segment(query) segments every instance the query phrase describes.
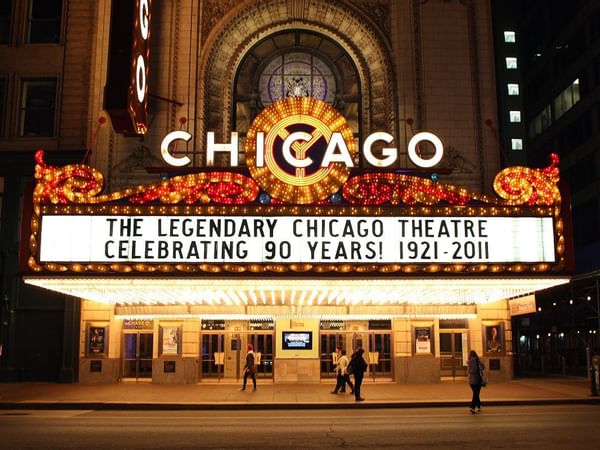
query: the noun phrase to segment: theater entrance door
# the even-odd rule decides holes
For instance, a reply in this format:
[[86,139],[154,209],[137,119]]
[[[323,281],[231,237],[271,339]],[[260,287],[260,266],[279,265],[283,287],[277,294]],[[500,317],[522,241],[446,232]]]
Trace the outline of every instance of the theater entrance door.
[[147,379],[152,379],[153,341],[153,333],[138,331],[128,331],[123,334],[123,346],[122,359],[123,363],[122,378]]
[[246,330],[233,332],[225,331],[221,332],[211,331],[201,333],[201,344],[200,357],[201,361],[199,377],[201,381],[206,382],[214,381],[219,382],[238,382],[243,377],[247,351],[247,344],[253,344],[258,378],[272,378],[274,369],[273,363],[274,357],[274,336],[273,331],[259,331]]
[[320,358],[320,373],[321,379],[336,379],[335,366],[336,350],[338,346],[346,349],[348,358],[352,354],[351,347],[347,347],[348,340],[347,337],[352,335],[349,334],[332,331],[321,331],[320,338],[320,346],[319,350]]
[[440,375],[441,379],[451,380],[462,379],[467,375],[467,365],[466,353],[468,348],[467,341],[467,330],[440,330]]

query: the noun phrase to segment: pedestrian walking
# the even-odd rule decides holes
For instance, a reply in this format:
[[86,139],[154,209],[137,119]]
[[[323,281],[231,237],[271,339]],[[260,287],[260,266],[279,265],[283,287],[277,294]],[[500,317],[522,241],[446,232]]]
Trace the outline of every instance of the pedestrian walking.
[[475,414],[481,411],[481,406],[480,393],[482,386],[485,386],[485,378],[483,375],[484,366],[477,354],[474,350],[471,350],[469,354],[468,365],[468,381],[472,391],[472,398],[470,406],[470,413]]
[[364,351],[363,347],[358,347],[354,353],[352,354],[349,366],[349,370],[354,376],[354,389],[355,401],[364,401],[364,399],[361,395],[361,387],[365,371],[367,370],[367,365],[363,357]]
[[[341,355],[342,345],[337,345],[336,350],[332,355],[334,370],[335,375],[336,373],[336,387],[339,383],[339,367],[338,362]],[[346,390],[342,390],[343,393]]]
[[242,388],[239,390],[243,391],[246,389],[247,381],[248,377],[251,376],[253,384],[253,391],[256,391],[257,384],[256,383],[256,368],[252,343],[247,345],[248,352],[246,356],[246,363],[244,367],[244,371],[243,384]]
[[354,387],[350,379],[350,375],[348,373],[348,367],[350,362],[345,349],[341,349],[340,354],[336,368],[337,379],[337,383],[335,389],[331,392],[337,395],[338,391],[345,392],[345,387],[347,383],[350,388],[350,394],[354,394]]

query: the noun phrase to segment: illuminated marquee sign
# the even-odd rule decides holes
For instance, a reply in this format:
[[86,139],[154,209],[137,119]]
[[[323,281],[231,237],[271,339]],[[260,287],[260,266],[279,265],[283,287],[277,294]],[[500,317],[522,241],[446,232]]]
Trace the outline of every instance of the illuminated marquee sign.
[[112,5],[108,72],[105,96],[104,108],[109,114],[115,132],[126,134],[145,134],[148,126],[147,119],[147,108],[150,38],[151,8],[151,0],[113,0]]
[[[262,189],[276,198],[293,203],[308,204],[323,199],[339,190],[349,176],[349,169],[357,166],[357,146],[351,129],[342,115],[329,104],[309,97],[297,98],[287,98],[268,107],[255,118],[247,134],[245,145],[246,163],[253,178]],[[416,166],[427,168],[435,166],[443,158],[443,144],[437,136],[428,132],[421,132],[414,135],[408,143],[408,156]],[[384,147],[381,151],[381,156],[376,156],[371,149],[376,142],[393,143],[393,136],[385,132],[376,132],[366,137],[362,146],[362,153],[366,161],[374,167],[387,168],[397,162],[398,148]],[[213,166],[216,153],[227,153],[231,166],[237,166],[239,159],[238,132],[231,133],[231,143],[215,143],[215,132],[207,132],[206,161],[208,166]],[[179,167],[191,164],[188,156],[176,157],[170,151],[171,145],[180,140],[187,142],[193,137],[188,132],[180,130],[169,133],[161,142],[161,155],[168,164]],[[420,142],[428,141],[434,146],[434,155],[427,159],[422,157],[417,150]]]
[[300,263],[445,263],[554,263],[555,259],[553,219],[548,217],[390,217],[245,216],[43,216],[41,231],[40,262],[114,263]]
[[[358,163],[358,143],[344,118],[332,106],[311,98],[288,98],[272,104],[258,115],[249,128],[244,145],[246,168],[233,171],[223,168],[204,169],[111,193],[103,193],[103,175],[88,165],[76,164],[57,168],[45,164],[43,151],[37,153],[28,267],[36,273],[205,273],[319,273],[338,272],[347,274],[442,273],[554,273],[566,270],[567,260],[559,181],[558,156],[552,155],[552,164],[546,168],[508,167],[496,175],[493,185],[496,196],[475,193],[467,189],[399,171],[361,170]],[[408,155],[421,168],[437,164],[444,150],[435,134],[416,134],[409,144]],[[390,167],[398,152],[392,147],[371,151],[377,140],[389,145],[394,138],[385,133],[373,133],[362,142],[363,157],[374,167]],[[207,134],[207,162],[212,164],[217,152],[228,153],[232,165],[237,165],[237,135],[232,134],[231,144],[216,144],[214,133]],[[163,157],[179,162],[169,147],[175,139],[189,140],[191,135],[179,130],[162,142]],[[147,37],[150,2],[137,2],[142,35]],[[435,148],[434,156],[427,160],[415,149],[421,141],[429,141]]]

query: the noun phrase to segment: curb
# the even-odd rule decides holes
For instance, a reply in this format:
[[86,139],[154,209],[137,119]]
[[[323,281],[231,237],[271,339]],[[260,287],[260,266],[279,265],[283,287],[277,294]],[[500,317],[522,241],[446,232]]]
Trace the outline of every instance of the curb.
[[[0,410],[127,410],[132,411],[149,410],[172,411],[191,410],[272,410],[303,409],[307,410],[326,409],[388,409],[392,408],[403,409],[457,407],[464,407],[468,404],[468,400],[462,401],[434,402],[379,402],[375,401],[360,403],[234,403],[135,403],[113,402],[0,402]],[[600,398],[582,398],[580,399],[551,399],[543,400],[539,399],[525,400],[493,400],[483,402],[486,407],[497,406],[541,406],[564,405],[600,405]]]

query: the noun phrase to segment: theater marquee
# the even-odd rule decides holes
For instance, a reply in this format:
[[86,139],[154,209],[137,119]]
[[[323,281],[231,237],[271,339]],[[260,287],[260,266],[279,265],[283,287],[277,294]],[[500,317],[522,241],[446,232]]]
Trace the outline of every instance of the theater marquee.
[[[193,173],[112,193],[103,193],[103,176],[87,165],[46,166],[41,150],[36,156],[36,181],[26,282],[73,295],[110,303],[159,302],[225,304],[320,302],[452,303],[477,303],[515,297],[568,281],[568,271],[557,155],[548,168],[508,167],[494,177],[495,196],[483,195],[424,176],[409,175],[402,171],[385,168],[396,156],[396,148],[384,148],[377,158],[372,151],[373,138],[389,143],[391,136],[376,134],[363,142],[362,155],[376,168],[367,170],[357,167],[359,149],[343,117],[330,106],[311,98],[290,98],[276,103],[257,116],[244,142],[246,167],[202,167]],[[209,144],[214,150],[229,153],[231,163],[237,163],[237,143]],[[413,154],[420,139],[435,141],[435,160],[444,149],[434,135],[423,135],[410,141]],[[431,165],[419,154],[421,168]],[[169,154],[169,145],[163,143],[162,153]]]
[[383,263],[537,263],[555,263],[553,219],[548,217],[392,217],[240,216],[82,216],[49,215],[42,218],[41,229],[40,262],[109,263],[113,262],[174,263],[310,263],[362,264]]

